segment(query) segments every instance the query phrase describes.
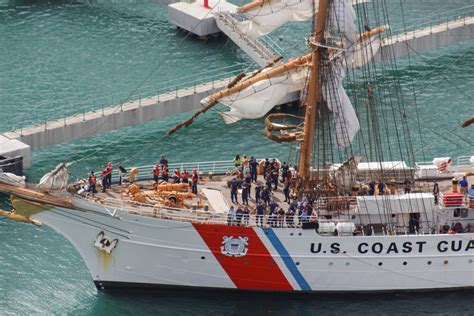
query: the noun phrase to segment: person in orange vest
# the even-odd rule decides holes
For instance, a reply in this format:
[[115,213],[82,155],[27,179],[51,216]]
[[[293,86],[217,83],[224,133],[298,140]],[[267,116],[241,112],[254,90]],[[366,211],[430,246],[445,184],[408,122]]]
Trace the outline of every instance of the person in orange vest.
[[181,175],[179,168],[175,168],[177,169],[175,170],[173,175],[174,183],[180,183]]
[[193,194],[197,194],[198,193],[197,186],[198,178],[198,174],[196,169],[193,169],[192,178],[191,177],[192,185],[192,192]]
[[112,166],[112,162],[108,162],[106,170],[106,183],[108,188],[110,188],[112,183],[112,173],[113,169]]
[[182,182],[185,183],[189,183],[189,172],[188,174],[187,170],[184,170],[182,174]]
[[108,184],[108,180],[107,167],[106,169],[103,165],[101,168],[101,176],[102,192],[106,193],[106,189]]
[[88,191],[93,194],[96,193],[97,193],[96,186],[96,184],[97,180],[95,175],[93,171],[91,171],[91,172],[88,179],[89,186],[89,190]]
[[156,185],[158,182],[160,172],[160,168],[159,164],[156,164],[153,170],[153,178]]
[[168,169],[166,165],[163,166],[162,175],[162,180],[168,182],[169,178]]

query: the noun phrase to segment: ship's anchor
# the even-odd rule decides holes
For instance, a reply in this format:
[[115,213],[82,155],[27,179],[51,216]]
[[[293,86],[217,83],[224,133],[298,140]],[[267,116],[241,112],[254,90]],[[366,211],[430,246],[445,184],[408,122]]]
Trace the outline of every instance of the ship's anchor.
[[105,235],[104,231],[101,231],[97,236],[94,246],[100,251],[110,254],[115,247],[116,247],[118,243],[118,239],[113,239],[113,240],[105,236]]

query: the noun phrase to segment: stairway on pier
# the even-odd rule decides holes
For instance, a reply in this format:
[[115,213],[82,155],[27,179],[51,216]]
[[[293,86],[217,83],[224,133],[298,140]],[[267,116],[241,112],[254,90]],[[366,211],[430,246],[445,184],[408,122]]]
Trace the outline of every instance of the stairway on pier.
[[214,15],[218,28],[261,67],[266,65],[278,57],[276,53],[267,45],[260,40],[249,37],[238,29],[235,25],[239,22],[228,12],[216,12]]

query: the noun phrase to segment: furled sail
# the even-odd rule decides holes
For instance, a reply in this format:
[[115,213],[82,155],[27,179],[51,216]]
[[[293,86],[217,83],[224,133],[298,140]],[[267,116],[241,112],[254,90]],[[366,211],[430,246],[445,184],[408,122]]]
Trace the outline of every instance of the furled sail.
[[[220,98],[219,102],[229,107],[231,111],[220,114],[227,124],[233,123],[243,118],[249,119],[253,119],[262,117],[266,114],[284,98],[289,93],[303,89],[306,80],[308,69],[307,67],[299,67],[279,76],[267,78],[237,92]],[[205,99],[202,102],[205,106],[209,100]]]
[[66,188],[68,180],[68,171],[66,165],[63,163],[57,165],[55,169],[50,172],[45,174],[41,179],[37,187],[46,190],[61,190]]
[[0,183],[3,183],[11,185],[18,187],[25,187],[25,177],[23,176],[18,176],[14,174],[1,171],[1,168],[0,170]]
[[[284,24],[284,23],[296,21],[305,21],[311,19],[318,11],[316,6],[317,2],[313,4],[313,0],[271,0],[267,1],[260,1],[258,5],[249,6],[250,8],[246,10],[246,6],[240,7],[236,12],[243,15],[247,20],[238,23],[236,28],[253,38],[258,38],[267,34]],[[351,4],[356,4],[365,2],[365,0],[350,0]]]
[[287,22],[294,21],[302,21],[309,20],[313,15],[313,1],[307,0],[276,0],[265,2],[263,5],[256,7],[245,12],[239,12],[248,20],[237,23],[237,28],[252,38],[258,38],[267,34]]

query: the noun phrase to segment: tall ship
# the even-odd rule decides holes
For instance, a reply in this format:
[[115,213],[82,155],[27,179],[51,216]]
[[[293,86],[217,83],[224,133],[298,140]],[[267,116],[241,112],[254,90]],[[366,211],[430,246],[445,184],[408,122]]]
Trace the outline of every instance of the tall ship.
[[[220,114],[226,123],[265,117],[264,136],[289,145],[288,161],[262,157],[237,156],[232,162],[170,163],[162,156],[156,166],[128,168],[110,165],[103,170],[102,181],[94,174],[84,175],[84,180],[69,183],[67,163],[59,165],[36,185],[24,183],[24,179],[8,173],[0,173],[0,191],[10,196],[13,211],[0,211],[0,216],[35,225],[46,225],[63,235],[80,253],[98,290],[160,289],[179,288],[183,289],[278,292],[344,292],[405,291],[474,288],[474,189],[467,184],[474,171],[474,156],[467,156],[455,162],[449,157],[433,159],[432,164],[416,164],[412,133],[417,133],[414,96],[405,94],[396,75],[397,65],[389,50],[380,51],[385,36],[390,33],[386,8],[374,0],[371,11],[363,1],[337,0],[302,1],[257,0],[239,8],[235,14],[246,17],[238,26],[251,36],[262,36],[286,21],[313,19],[312,30],[306,42],[308,53],[286,62],[278,59],[261,69],[237,76],[227,87],[202,100],[202,109],[167,133],[172,134],[185,127],[192,129],[192,123],[200,114],[221,103],[231,110]],[[273,110],[289,93],[299,93],[302,116]],[[373,60],[377,53],[387,54],[382,64]]]

